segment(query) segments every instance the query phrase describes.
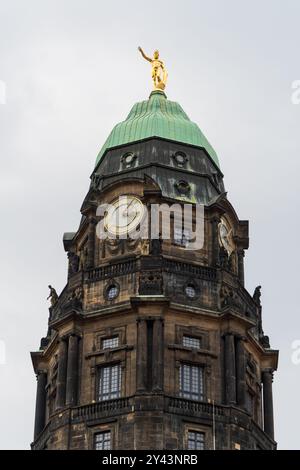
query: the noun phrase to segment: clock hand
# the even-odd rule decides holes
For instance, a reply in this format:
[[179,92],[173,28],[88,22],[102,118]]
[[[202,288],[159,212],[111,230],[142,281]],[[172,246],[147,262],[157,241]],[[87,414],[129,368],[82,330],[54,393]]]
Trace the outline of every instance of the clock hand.
[[129,207],[136,201],[132,200],[131,201],[127,207],[129,208]]

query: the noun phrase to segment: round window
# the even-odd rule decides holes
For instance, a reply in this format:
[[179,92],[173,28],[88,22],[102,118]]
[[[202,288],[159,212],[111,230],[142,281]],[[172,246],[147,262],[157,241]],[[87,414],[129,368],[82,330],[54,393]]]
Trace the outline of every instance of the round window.
[[116,298],[117,297],[119,293],[119,289],[117,285],[113,284],[107,288],[106,295],[108,300],[112,300]]
[[122,162],[127,166],[131,166],[134,161],[136,157],[133,153],[129,152],[125,154],[122,157]]
[[186,155],[184,153],[178,152],[177,152],[174,157],[176,162],[179,166],[183,166],[185,163],[187,159]]
[[188,284],[185,288],[185,290],[186,296],[190,298],[190,299],[194,299],[196,296],[196,291],[195,287],[191,284]]
[[178,191],[182,194],[188,194],[191,188],[190,189],[190,185],[187,181],[181,180],[176,185]]

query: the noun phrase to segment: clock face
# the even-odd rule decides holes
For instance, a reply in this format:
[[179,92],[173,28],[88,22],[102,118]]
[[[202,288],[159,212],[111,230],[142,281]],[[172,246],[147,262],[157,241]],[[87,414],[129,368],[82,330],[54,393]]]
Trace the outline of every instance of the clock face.
[[114,235],[118,236],[127,234],[137,227],[143,219],[145,213],[145,209],[143,203],[137,197],[131,196],[122,196],[110,204],[105,216],[104,221],[104,226],[106,230]]
[[234,249],[234,245],[232,237],[232,230],[224,219],[221,219],[221,221],[219,224],[219,241],[220,245],[224,247],[228,254],[229,256],[233,251]]

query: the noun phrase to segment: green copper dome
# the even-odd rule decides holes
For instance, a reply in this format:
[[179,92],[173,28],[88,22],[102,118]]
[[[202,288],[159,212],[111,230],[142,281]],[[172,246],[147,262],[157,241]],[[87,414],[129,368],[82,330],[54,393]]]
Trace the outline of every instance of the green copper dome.
[[106,150],[110,148],[151,137],[159,137],[204,148],[208,153],[218,167],[219,165],[218,158],[215,151],[201,131],[196,123],[192,122],[177,102],[169,101],[164,93],[160,91],[153,91],[148,100],[139,102],[134,105],[125,121],[119,123],[113,129],[102,148],[97,157],[96,166]]

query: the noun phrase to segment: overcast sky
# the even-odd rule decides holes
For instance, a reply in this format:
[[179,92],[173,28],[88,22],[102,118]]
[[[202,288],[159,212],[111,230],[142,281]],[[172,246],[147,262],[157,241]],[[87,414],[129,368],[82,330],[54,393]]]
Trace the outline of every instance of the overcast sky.
[[47,286],[51,282],[59,292],[66,282],[67,262],[62,243],[63,232],[76,230],[80,219],[79,209],[89,185],[89,178],[98,152],[114,124],[124,119],[134,103],[147,98],[151,89],[150,66],[137,53],[138,44],[149,54],[158,47],[169,72],[167,92],[169,99],[178,101],[192,120],[196,121],[218,153],[228,195],[240,218],[250,220],[250,247],[246,256],[246,283],[251,294],[256,285],[262,284],[264,332],[270,336],[272,347],[280,349],[279,371],[274,376],[274,397],[276,436],[279,448],[300,448],[299,421],[300,366],[292,363],[292,342],[300,339],[299,278],[300,251],[299,236],[300,105],[291,104],[292,82],[300,79],[300,1],[254,0],[250,1],[176,0],[155,3],[148,1],[52,0],[0,1],[0,100],[6,85],[6,104],[0,104],[1,311],[0,324],[0,349],[5,343],[6,361],[0,367],[0,448],[28,448],[32,440],[36,384],[29,352],[38,349],[40,337],[46,334],[48,317]]

